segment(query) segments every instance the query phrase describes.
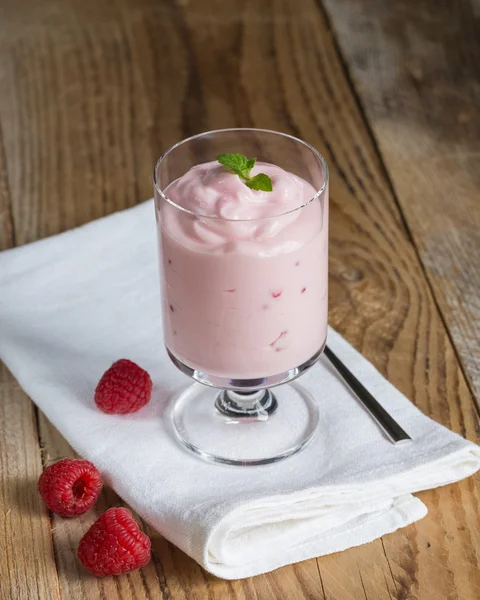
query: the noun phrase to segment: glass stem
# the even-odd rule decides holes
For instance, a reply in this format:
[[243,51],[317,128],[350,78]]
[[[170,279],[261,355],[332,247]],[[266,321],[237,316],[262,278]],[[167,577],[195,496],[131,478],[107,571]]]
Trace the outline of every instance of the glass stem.
[[273,414],[278,406],[277,401],[273,393],[268,388],[253,392],[226,390],[221,391],[217,397],[215,403],[216,410],[223,415],[234,418],[247,418],[261,420],[267,420],[269,416]]

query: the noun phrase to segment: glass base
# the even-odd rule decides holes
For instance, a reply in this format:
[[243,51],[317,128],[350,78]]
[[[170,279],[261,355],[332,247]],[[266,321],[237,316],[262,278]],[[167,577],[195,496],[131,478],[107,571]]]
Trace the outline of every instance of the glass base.
[[275,393],[268,389],[262,389],[254,392],[219,390],[199,384],[193,384],[176,398],[173,410],[173,424],[177,436],[186,447],[208,462],[247,466],[273,463],[290,456],[304,447],[314,436],[319,420],[317,405],[310,393],[298,383],[289,383],[275,389]]

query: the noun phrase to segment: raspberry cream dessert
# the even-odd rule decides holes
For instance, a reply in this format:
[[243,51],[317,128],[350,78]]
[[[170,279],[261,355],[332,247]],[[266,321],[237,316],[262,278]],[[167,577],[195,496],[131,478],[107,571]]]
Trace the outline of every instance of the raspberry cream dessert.
[[165,341],[170,352],[188,367],[214,376],[238,379],[254,379],[277,375],[301,365],[316,356],[325,344],[327,325],[328,188],[316,197],[317,191],[303,179],[272,164],[256,163],[253,158],[248,164],[248,170],[234,172],[217,161],[197,165],[167,186],[159,220],[161,246],[162,283]]

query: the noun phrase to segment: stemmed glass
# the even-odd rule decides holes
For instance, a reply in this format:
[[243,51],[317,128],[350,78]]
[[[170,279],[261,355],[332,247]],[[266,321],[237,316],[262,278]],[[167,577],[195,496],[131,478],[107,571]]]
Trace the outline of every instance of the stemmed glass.
[[[289,135],[260,129],[228,129],[208,132],[188,138],[167,150],[157,162],[154,172],[155,202],[159,239],[164,338],[167,351],[174,365],[196,382],[175,397],[172,413],[174,429],[183,444],[205,460],[236,465],[256,465],[274,462],[291,455],[305,446],[315,433],[319,418],[316,402],[304,387],[293,381],[316,363],[324,348],[327,331],[328,243],[328,170],[325,160],[311,145]],[[169,197],[168,186],[195,166],[215,160],[221,153],[238,153],[257,158],[258,163],[271,163],[303,179],[311,192],[302,204],[292,209],[256,218],[244,218],[240,212],[226,202],[218,215],[211,216],[199,206],[192,210]],[[260,203],[270,201],[267,192],[257,192]],[[290,190],[276,188],[275,195],[288,194]]]

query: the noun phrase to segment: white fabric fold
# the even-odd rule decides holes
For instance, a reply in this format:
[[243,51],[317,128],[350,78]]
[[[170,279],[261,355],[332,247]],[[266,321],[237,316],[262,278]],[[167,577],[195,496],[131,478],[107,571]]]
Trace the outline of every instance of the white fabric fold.
[[[328,344],[412,436],[414,443],[396,448],[385,437],[324,358],[301,380],[318,401],[321,418],[318,432],[311,444],[298,454],[274,465],[244,468],[208,465],[181,448],[170,429],[168,416],[172,394],[189,383],[170,363],[163,348],[154,211],[151,201],[69,232],[0,254],[0,356],[28,394],[77,451],[98,466],[105,480],[150,524],[209,571],[227,579],[247,577],[294,562],[363,544],[424,517],[427,511],[423,503],[411,494],[417,491],[451,483],[474,473],[480,466],[480,448],[424,416],[337,333],[330,329]],[[104,415],[95,408],[92,396],[98,379],[113,361],[124,356],[137,362],[149,371],[155,384],[152,402],[133,416]]]

